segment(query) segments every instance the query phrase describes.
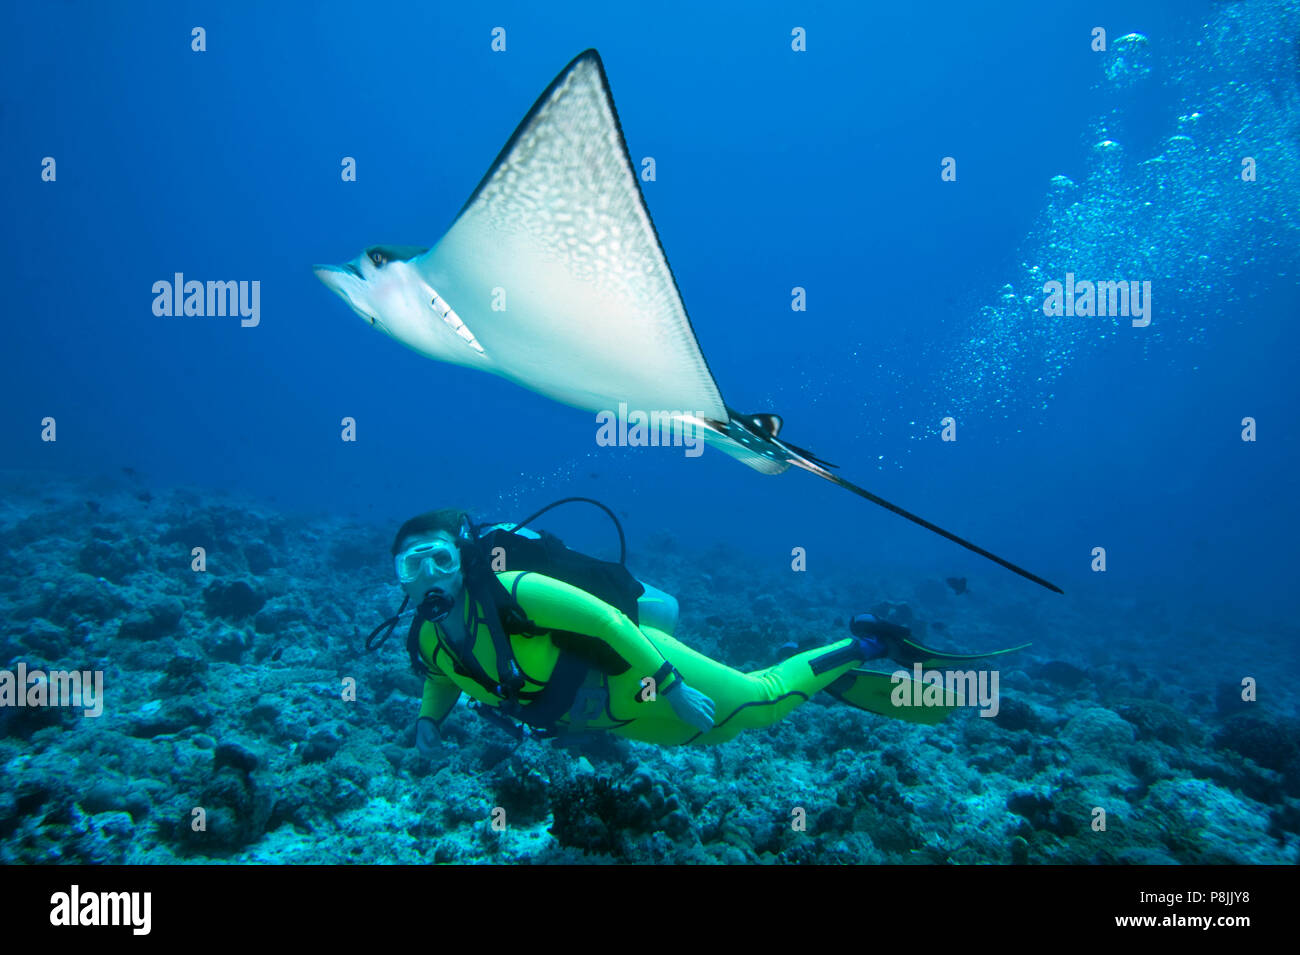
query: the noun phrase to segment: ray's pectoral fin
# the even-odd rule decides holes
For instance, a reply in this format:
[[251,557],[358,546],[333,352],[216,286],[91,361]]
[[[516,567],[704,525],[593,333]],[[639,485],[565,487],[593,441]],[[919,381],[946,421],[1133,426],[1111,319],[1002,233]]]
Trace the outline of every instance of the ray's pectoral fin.
[[414,264],[420,277],[444,304],[434,307],[459,339],[488,358],[495,373],[547,397],[595,413],[626,406],[645,413],[681,409],[710,420],[725,419],[725,405],[702,353],[641,189],[638,169],[628,152],[603,64],[594,49],[576,56],[541,94],[493,162],[446,234]]
[[814,474],[878,505],[967,549],[1055,593],[1064,593],[1059,587],[1013,563],[830,472],[837,466],[779,438],[784,420],[773,413],[741,414],[728,407],[729,422],[710,421],[706,423],[711,432],[710,443],[758,471],[770,474],[782,473],[792,465]]

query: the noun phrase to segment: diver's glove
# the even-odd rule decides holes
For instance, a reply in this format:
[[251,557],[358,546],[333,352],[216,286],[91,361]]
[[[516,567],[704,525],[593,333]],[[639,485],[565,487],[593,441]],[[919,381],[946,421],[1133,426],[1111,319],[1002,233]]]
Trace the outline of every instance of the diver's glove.
[[438,754],[441,749],[440,735],[434,720],[428,717],[420,717],[416,723],[416,746],[421,755],[427,758],[432,758]]
[[687,685],[679,673],[677,678],[662,695],[668,700],[678,718],[701,732],[707,732],[714,727],[714,701],[701,692]]

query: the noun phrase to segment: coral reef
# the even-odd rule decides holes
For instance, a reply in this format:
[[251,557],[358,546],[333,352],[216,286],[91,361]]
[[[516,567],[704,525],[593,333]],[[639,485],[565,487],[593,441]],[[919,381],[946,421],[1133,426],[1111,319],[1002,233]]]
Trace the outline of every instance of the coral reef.
[[[1300,749],[1295,696],[1274,681],[1267,704],[1242,701],[1237,674],[1269,652],[1276,672],[1294,671],[1297,640],[1279,623],[1257,629],[1276,641],[1250,649],[1240,633],[1226,654],[1184,655],[1170,668],[1169,640],[1217,625],[1204,609],[1160,613],[1161,634],[1138,639],[1150,605],[1110,614],[1114,642],[1098,647],[1092,607],[1062,600],[1046,614],[1002,581],[970,575],[964,589],[885,568],[842,578],[769,575],[723,543],[699,553],[662,534],[630,556],[637,574],[683,599],[679,638],[742,670],[770,665],[783,644],[809,648],[841,638],[849,615],[866,608],[956,650],[1034,640],[1032,649],[1000,661],[1000,708],[993,719],[966,710],[931,728],[870,716],[829,699],[809,701],[780,724],[714,748],[662,748],[608,737],[564,743],[512,738],[460,705],[444,725],[442,751],[426,759],[413,747],[420,687],[394,640],[381,654],[361,654],[359,638],[398,602],[385,549],[389,530],[330,519],[293,518],[253,503],[165,490],[152,494],[45,484],[37,496],[11,487],[0,515],[4,667],[100,671],[104,679],[102,716],[52,707],[0,707],[0,862],[622,862],[800,864],[839,863],[1294,863],[1300,841]],[[192,569],[194,546],[207,548],[208,570]],[[291,577],[289,567],[315,567],[317,577]]]

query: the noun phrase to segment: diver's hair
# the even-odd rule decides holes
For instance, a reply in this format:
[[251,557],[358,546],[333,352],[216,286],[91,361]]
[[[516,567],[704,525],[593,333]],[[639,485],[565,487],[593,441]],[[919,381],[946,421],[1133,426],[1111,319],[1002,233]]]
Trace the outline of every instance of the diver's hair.
[[443,530],[459,540],[464,538],[470,523],[468,515],[463,511],[452,507],[424,513],[408,519],[399,529],[392,545],[392,555],[396,556],[401,551],[401,545],[410,537],[424,535]]

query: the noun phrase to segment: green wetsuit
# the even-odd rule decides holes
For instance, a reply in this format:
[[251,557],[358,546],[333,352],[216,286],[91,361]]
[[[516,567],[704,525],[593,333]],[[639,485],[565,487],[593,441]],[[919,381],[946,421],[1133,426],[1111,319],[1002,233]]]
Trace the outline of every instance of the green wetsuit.
[[[634,624],[626,615],[587,592],[539,573],[503,572],[497,577],[543,634],[508,636],[525,681],[521,700],[545,689],[565,653],[586,663],[585,702],[558,717],[558,729],[602,730],[632,739],[663,744],[709,744],[730,740],[742,730],[772,725],[817,693],[854,671],[861,661],[845,658],[851,639],[795,655],[772,667],[746,674],[702,655],[661,630]],[[441,723],[464,692],[485,705],[499,708],[503,698],[474,679],[441,627],[426,620],[419,631],[420,657],[428,669],[419,716]],[[715,728],[703,733],[678,718],[665,694],[671,694],[676,679],[664,664],[670,664],[689,685],[713,699],[715,706]],[[470,636],[470,651],[491,680],[499,679],[495,650],[487,623],[481,623]],[[657,677],[655,699],[643,700],[643,678]],[[473,611],[467,598],[465,611],[467,626]],[[526,718],[528,702],[521,704]]]

